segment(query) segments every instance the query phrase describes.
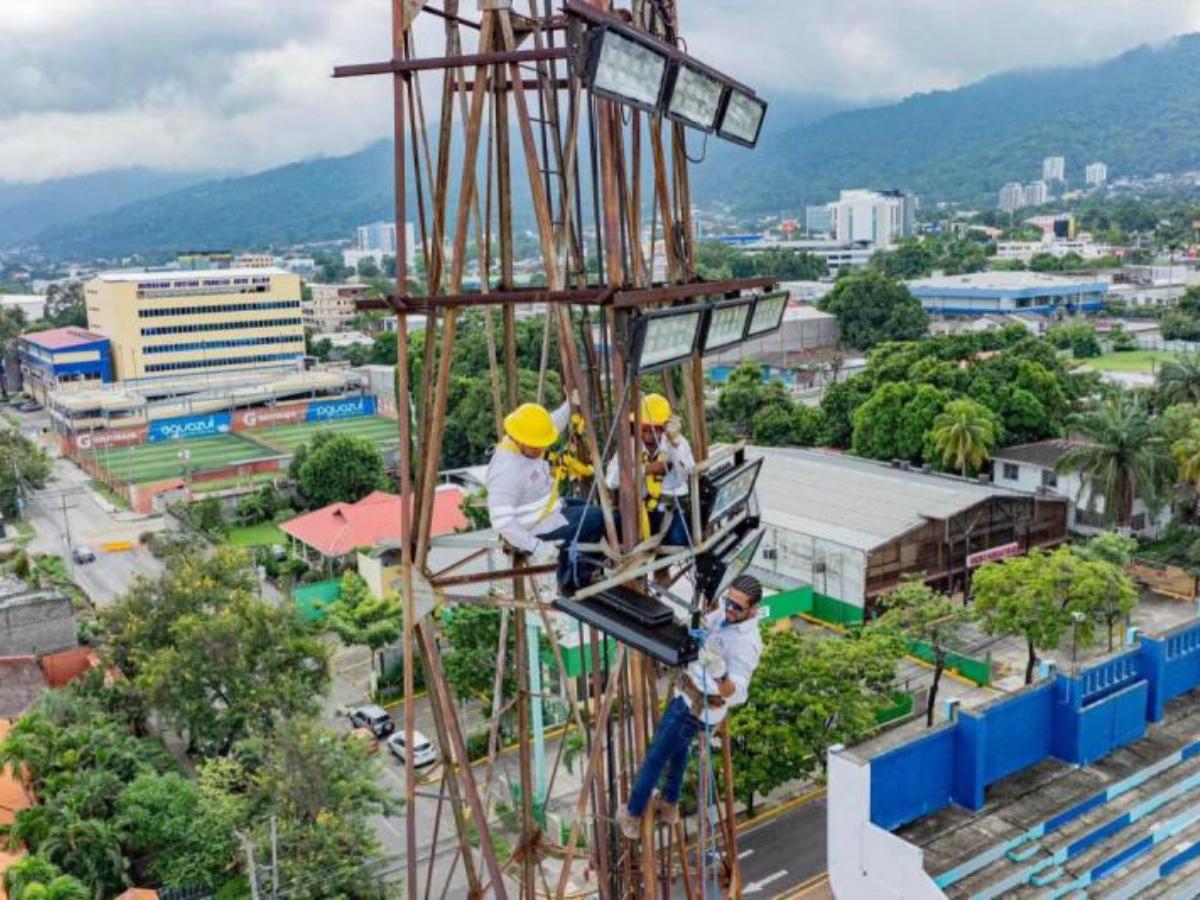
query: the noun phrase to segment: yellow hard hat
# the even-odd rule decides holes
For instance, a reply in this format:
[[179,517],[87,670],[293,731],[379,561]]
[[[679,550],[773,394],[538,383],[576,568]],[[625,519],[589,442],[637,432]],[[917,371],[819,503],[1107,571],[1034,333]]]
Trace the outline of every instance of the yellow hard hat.
[[556,441],[559,433],[549,412],[537,403],[526,403],[519,406],[506,416],[503,423],[506,434],[518,443],[535,448],[547,448]]
[[671,410],[669,402],[662,394],[653,393],[643,396],[641,410],[641,423],[657,427],[665,426],[671,415]]

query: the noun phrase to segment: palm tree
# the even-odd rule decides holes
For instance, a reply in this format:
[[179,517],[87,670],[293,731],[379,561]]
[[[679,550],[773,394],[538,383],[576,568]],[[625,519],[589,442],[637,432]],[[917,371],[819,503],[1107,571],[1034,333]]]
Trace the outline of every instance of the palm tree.
[[1126,527],[1130,525],[1135,498],[1141,499],[1148,509],[1154,510],[1161,506],[1175,482],[1175,463],[1158,423],[1140,397],[1130,392],[1122,391],[1107,398],[1090,410],[1070,415],[1067,420],[1068,433],[1079,441],[1060,458],[1056,468],[1060,472],[1077,472],[1082,476],[1080,492],[1088,491],[1088,510],[1094,510],[1097,498],[1102,500],[1104,516],[1108,523]]
[[948,403],[942,412],[935,417],[931,434],[934,444],[946,465],[952,464],[966,479],[968,467],[978,469],[989,459],[997,438],[997,424],[991,411],[974,401],[967,399],[958,399]]
[[1174,359],[1163,363],[1159,374],[1158,391],[1162,407],[1183,403],[1200,403],[1200,354],[1194,353],[1181,354]]

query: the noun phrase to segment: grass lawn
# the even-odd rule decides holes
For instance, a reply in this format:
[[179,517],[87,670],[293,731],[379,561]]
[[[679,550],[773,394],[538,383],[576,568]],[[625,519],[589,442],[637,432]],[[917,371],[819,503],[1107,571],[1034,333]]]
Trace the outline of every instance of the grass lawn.
[[[178,441],[164,441],[117,449],[98,451],[93,454],[109,472],[122,481],[129,483],[143,483],[183,476],[184,464],[179,457],[181,446]],[[192,473],[218,470],[233,463],[268,458],[279,454],[235,435],[220,435],[188,440],[181,445],[190,453],[189,466]]]
[[195,496],[200,497],[208,493],[214,493],[240,487],[255,486],[272,483],[285,474],[277,471],[264,471],[242,476],[233,476],[214,480],[194,481],[192,485],[192,491]]
[[1143,350],[1108,353],[1096,358],[1084,360],[1086,367],[1101,371],[1140,373],[1152,374],[1166,362],[1177,358],[1178,354],[1166,351]]
[[385,445],[399,443],[398,426],[396,421],[380,417],[363,417],[359,418],[280,426],[244,433],[259,443],[282,453],[292,453],[299,446],[310,441],[315,434],[321,431],[330,431],[364,437],[382,449]]
[[264,522],[255,525],[234,527],[228,532],[227,541],[232,544],[240,546],[270,546],[276,544],[287,546],[288,540],[287,535],[280,530],[274,522]]

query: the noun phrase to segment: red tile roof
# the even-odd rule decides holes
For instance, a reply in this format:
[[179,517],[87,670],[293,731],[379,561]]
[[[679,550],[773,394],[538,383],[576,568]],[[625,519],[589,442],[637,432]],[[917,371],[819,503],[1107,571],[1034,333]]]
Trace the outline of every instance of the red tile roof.
[[[400,496],[377,491],[355,503],[336,503],[282,523],[279,527],[287,534],[327,556],[341,556],[361,547],[373,547],[386,542],[396,542],[402,540]],[[461,489],[454,485],[442,485],[436,489],[431,531],[433,535],[447,534],[465,528],[468,523],[460,508],[463,497]]]
[[104,336],[73,326],[29,333],[22,336],[25,340],[51,350],[59,350],[105,340]]

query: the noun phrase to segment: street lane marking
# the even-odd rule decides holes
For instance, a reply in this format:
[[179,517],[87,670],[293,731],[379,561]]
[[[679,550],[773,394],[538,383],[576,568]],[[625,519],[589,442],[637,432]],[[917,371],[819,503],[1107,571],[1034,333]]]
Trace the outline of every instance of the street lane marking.
[[767,885],[787,876],[787,869],[781,869],[763,878],[745,885],[743,889],[744,894],[758,893],[764,890]]
[[742,860],[754,854],[755,850],[752,848],[741,851],[738,855],[736,859]]

